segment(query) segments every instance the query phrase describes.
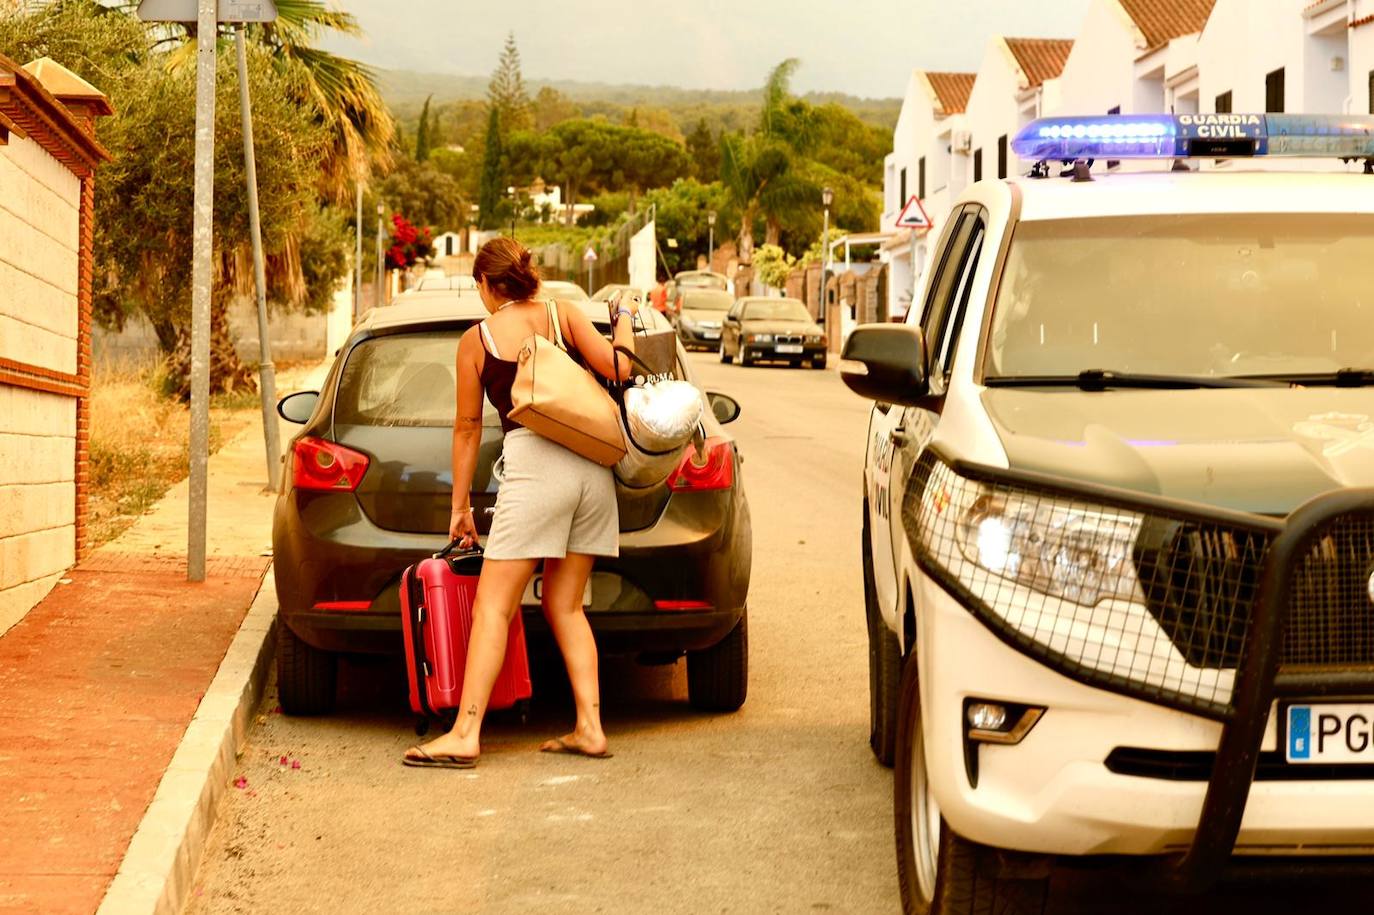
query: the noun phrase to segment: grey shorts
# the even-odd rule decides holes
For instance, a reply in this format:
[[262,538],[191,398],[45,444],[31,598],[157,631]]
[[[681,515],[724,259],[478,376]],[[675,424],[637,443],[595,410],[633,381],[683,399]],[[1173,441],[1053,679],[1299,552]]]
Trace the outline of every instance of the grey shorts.
[[505,475],[498,491],[494,518],[485,549],[485,557],[496,560],[562,558],[571,553],[613,557],[618,555],[619,527],[618,510],[612,471],[524,428],[505,434],[503,449]]

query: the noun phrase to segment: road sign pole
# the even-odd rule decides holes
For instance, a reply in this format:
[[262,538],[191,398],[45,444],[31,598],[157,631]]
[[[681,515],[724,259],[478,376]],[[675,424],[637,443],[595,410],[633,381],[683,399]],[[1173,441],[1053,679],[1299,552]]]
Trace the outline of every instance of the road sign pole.
[[248,79],[245,27],[241,25],[236,29],[236,45],[248,205],[253,259],[260,347],[260,387],[269,489],[274,492],[280,490],[280,449],[279,426],[275,412],[275,371],[272,359],[265,291],[265,268],[262,244],[250,95]]
[[209,358],[213,239],[213,187],[217,17],[217,0],[199,0],[198,7],[193,233],[192,300],[190,353],[190,412],[188,546],[187,576],[189,581],[202,582],[206,578]]

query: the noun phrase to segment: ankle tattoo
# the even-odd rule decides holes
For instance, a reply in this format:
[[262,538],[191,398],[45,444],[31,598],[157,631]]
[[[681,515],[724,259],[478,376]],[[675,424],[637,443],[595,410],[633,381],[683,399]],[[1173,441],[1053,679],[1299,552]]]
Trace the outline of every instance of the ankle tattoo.
[[477,706],[474,704],[468,708],[467,713],[468,717],[476,717],[478,711]]

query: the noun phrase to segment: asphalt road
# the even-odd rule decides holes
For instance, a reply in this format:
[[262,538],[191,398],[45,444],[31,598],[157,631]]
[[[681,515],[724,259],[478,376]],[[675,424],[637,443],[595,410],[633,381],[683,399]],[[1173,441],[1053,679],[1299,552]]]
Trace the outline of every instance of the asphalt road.
[[755,534],[750,608],[750,699],[735,715],[699,715],[687,705],[684,666],[643,668],[623,659],[603,661],[603,711],[615,756],[609,760],[572,759],[535,752],[540,741],[569,729],[571,704],[556,662],[535,660],[536,704],[528,725],[495,718],[484,733],[482,764],[472,773],[403,768],[399,757],[414,740],[400,665],[372,660],[343,667],[340,710],[325,720],[293,719],[271,712],[277,701],[268,695],[238,768],[246,783],[223,804],[188,906],[193,913],[288,911],[373,912],[895,912],[898,908],[891,830],[890,773],[876,764],[867,746],[868,696],[858,537],[867,406],[846,391],[834,371],[727,367],[705,354],[693,357],[705,387],[736,396],[744,413],[730,428],[740,442]]

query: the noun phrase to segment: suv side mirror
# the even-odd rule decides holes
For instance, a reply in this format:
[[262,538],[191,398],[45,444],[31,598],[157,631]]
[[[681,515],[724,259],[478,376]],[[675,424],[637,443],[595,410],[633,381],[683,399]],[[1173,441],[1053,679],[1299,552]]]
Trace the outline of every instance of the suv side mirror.
[[287,421],[299,424],[304,424],[309,420],[314,411],[319,399],[319,392],[311,391],[304,391],[291,394],[278,401],[277,408],[278,414]]
[[875,401],[906,406],[923,406],[929,391],[924,335],[920,327],[908,325],[874,324],[856,327],[847,339],[841,359],[852,365],[841,364],[841,378],[850,389],[861,396]]

